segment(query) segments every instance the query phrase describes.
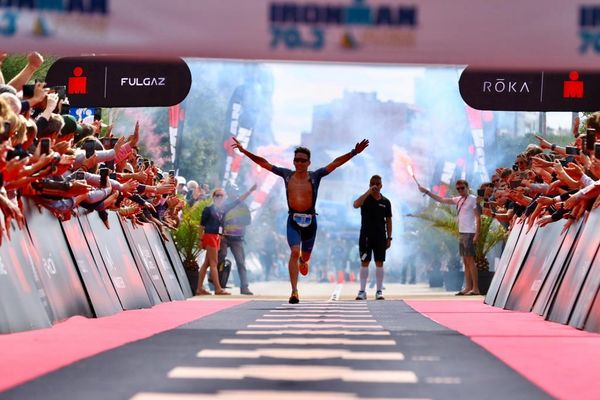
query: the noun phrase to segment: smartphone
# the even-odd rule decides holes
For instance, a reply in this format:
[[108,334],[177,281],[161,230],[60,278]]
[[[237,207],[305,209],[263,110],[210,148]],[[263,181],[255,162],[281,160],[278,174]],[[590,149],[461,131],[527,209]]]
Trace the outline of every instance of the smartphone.
[[76,171],[75,174],[75,179],[78,180],[84,180],[85,178],[85,172],[83,171]]
[[512,165],[512,169],[513,171],[517,171],[518,170],[518,166],[516,163]]
[[41,154],[46,155],[50,154],[50,139],[48,138],[44,138],[40,139],[40,152]]
[[66,86],[54,86],[48,88],[50,93],[54,92],[58,94],[59,101],[60,100],[64,100],[66,97]]
[[521,186],[522,181],[520,180],[513,180],[511,181],[510,182],[510,187],[511,189],[515,189],[520,186]]
[[84,143],[84,147],[86,154],[86,159],[92,157],[95,153],[95,142],[91,140],[89,140]]
[[175,170],[169,170],[168,175],[170,176],[168,177],[174,178],[175,176]]
[[477,192],[477,196],[480,197],[484,197],[485,193],[485,189],[478,189]]
[[574,163],[575,161],[575,157],[571,155],[566,157],[565,156],[564,160],[566,164],[565,165],[569,163]]
[[33,84],[27,84],[23,85],[22,94],[23,92],[23,98],[26,99],[33,97],[34,93],[35,85]]
[[595,158],[600,160],[600,143],[595,143],[594,148],[594,154]]
[[103,188],[107,186],[108,182],[109,169],[107,168],[100,168],[100,186]]
[[116,143],[119,139],[118,137],[105,137],[101,139],[102,144],[105,149],[113,149]]
[[586,131],[586,140],[585,147],[587,151],[591,151],[594,150],[595,140],[596,142],[596,130],[592,128],[588,128]]
[[577,147],[573,146],[567,146],[565,147],[566,151],[566,154],[571,155],[578,155],[580,154],[580,150]]

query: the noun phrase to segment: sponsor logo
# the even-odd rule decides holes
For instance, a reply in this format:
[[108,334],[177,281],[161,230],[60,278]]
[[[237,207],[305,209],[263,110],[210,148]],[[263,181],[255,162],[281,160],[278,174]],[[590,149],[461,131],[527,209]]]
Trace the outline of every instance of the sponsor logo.
[[274,49],[284,47],[288,49],[309,50],[319,50],[325,48],[328,39],[337,42],[340,47],[347,49],[354,49],[367,45],[390,46],[410,46],[415,44],[415,31],[418,26],[418,9],[413,5],[381,4],[369,6],[365,0],[353,0],[350,5],[282,2],[271,3],[269,7],[269,20],[271,28],[271,38],[270,47]]
[[579,28],[580,44],[579,51],[581,54],[594,53],[600,53],[600,6],[581,6],[579,10]]
[[[22,0],[18,1],[6,0],[0,0],[0,36],[10,37],[18,34],[19,28],[30,32],[33,36],[44,37],[53,36],[55,30],[47,17],[59,15],[106,16],[109,14],[109,0]],[[20,18],[26,14],[35,14],[35,18]],[[18,20],[25,21],[21,24]],[[63,21],[60,25],[65,25]]]
[[541,71],[537,72],[482,70],[469,67],[463,71],[459,80],[459,90],[464,101],[474,109],[483,110],[510,111],[591,111],[597,109],[599,99],[596,93],[600,93],[600,73],[593,71]]
[[166,86],[165,80],[166,82],[166,77],[155,77],[137,78],[121,77],[121,86]]
[[584,98],[584,82],[579,79],[579,73],[576,71],[571,71],[569,74],[569,80],[563,82],[563,98]]

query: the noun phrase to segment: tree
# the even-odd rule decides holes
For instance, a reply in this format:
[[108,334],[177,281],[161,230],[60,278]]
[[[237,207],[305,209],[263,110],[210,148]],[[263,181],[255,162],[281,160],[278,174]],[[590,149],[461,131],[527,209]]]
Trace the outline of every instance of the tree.
[[[9,55],[2,65],[1,69],[6,83],[10,82],[27,64],[27,54],[17,54],[15,55]],[[48,71],[48,70],[55,61],[56,57],[44,55],[44,62],[40,68],[33,75],[32,79],[38,79],[44,82]]]

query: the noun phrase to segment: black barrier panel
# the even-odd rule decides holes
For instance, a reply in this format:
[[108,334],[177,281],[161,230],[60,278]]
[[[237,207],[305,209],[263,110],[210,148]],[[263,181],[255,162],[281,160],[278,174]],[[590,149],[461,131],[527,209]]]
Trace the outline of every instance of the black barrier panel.
[[523,227],[523,223],[516,223],[513,227],[510,233],[505,247],[501,256],[501,258],[495,270],[494,276],[491,283],[485,298],[484,303],[492,306],[494,303],[511,258],[521,233]]
[[[550,268],[534,303],[532,311],[539,315],[547,315],[551,301],[555,294],[559,283],[564,273],[565,267],[575,248],[584,223],[584,218],[581,218],[569,228],[565,234],[556,257]],[[556,222],[561,225],[564,223]]]
[[155,261],[143,230],[139,227],[134,228],[129,220],[120,220],[124,232],[130,246],[131,251],[142,276],[146,275],[152,288],[158,293],[159,301],[165,302],[170,300],[168,293]]
[[25,201],[25,214],[30,235],[33,244],[31,254],[33,258],[45,292],[47,296],[54,315],[54,321],[60,321],[76,315],[81,315],[89,317],[93,316],[90,305],[79,275],[73,262],[59,220],[44,208],[38,209],[31,201]]
[[513,286],[506,304],[507,309],[530,312],[535,300],[551,266],[559,251],[561,243],[565,236],[560,234],[565,223],[559,222],[555,222],[538,229],[527,258],[525,259],[519,275]]
[[553,299],[549,315],[547,319],[565,324],[567,323],[594,258],[598,249],[599,241],[597,234],[597,225],[600,221],[600,210],[596,209],[589,213],[577,244],[573,251],[572,257],[566,268],[564,276],[556,294]]
[[[119,312],[123,310],[114,288],[110,282],[106,285],[101,274],[101,270],[96,263],[91,253],[86,239],[77,218],[73,217],[68,221],[62,222],[61,224],[77,268],[83,281],[94,312],[97,317],[108,316]],[[101,268],[105,270],[103,264]]]
[[167,254],[175,271],[185,298],[193,297],[194,295],[191,290],[190,284],[184,269],[183,264],[180,257],[178,252],[174,244],[174,240],[169,233],[169,241],[163,241],[163,244],[167,252]]
[[118,221],[110,218],[113,215],[118,218],[113,212],[109,212],[109,218],[111,229],[107,229],[96,212],[84,215],[80,215],[80,217],[85,234],[89,241],[93,237],[97,245],[104,263],[113,283],[115,289],[122,305],[125,310],[145,308],[150,308],[152,305],[144,284],[141,278],[130,251],[123,232]]
[[0,333],[9,333],[50,327],[49,306],[44,293],[40,288],[40,283],[32,259],[27,256],[28,252],[22,251],[23,247],[28,248],[28,235],[24,232],[13,228],[11,235],[11,240],[4,239],[0,249]]
[[152,224],[144,224],[142,228],[146,236],[149,245],[168,292],[171,300],[185,300],[184,296],[178,282],[172,266],[165,252],[165,248],[162,244],[163,240],[159,234],[156,227]]
[[[573,326],[579,329],[583,329],[587,318],[591,310],[600,286],[600,258],[597,253],[590,267],[587,277],[584,282],[576,302],[569,321],[569,325]],[[599,211],[593,210],[590,215],[597,213]],[[600,243],[600,238],[598,238],[596,243]]]
[[80,226],[82,233],[88,244],[89,249],[96,265],[97,265],[105,287],[109,288],[112,287],[117,297],[117,301],[119,302],[119,308],[124,309],[115,286],[103,259],[97,242],[94,236],[89,221],[85,215],[89,212],[83,208],[79,208],[77,214],[77,220]]
[[600,291],[596,296],[595,300],[592,306],[584,327],[584,329],[588,331],[600,333]]
[[528,226],[524,225],[520,236],[512,256],[508,264],[494,304],[496,306],[504,308],[515,281],[528,254],[532,242],[537,232],[538,226],[533,227],[529,232],[526,232]]
[[592,308],[595,299],[599,291],[600,283],[600,257],[597,255],[594,260],[581,290],[568,324],[579,329],[583,329],[587,318]]

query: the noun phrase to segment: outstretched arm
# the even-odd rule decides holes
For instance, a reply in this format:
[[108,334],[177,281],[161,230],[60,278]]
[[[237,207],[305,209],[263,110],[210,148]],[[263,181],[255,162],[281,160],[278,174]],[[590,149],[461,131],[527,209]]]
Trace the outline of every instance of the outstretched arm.
[[437,195],[438,194],[433,193],[420,185],[418,187],[421,192],[427,195],[433,199],[441,203],[448,204],[454,204],[453,200],[449,198],[445,198]]
[[354,156],[360,153],[369,145],[369,141],[367,139],[363,139],[363,140],[355,145],[354,149],[347,153],[343,155],[338,157],[325,167],[328,173],[330,173],[348,161]]
[[232,148],[236,149],[249,158],[254,162],[263,168],[267,169],[268,171],[272,171],[273,165],[271,164],[264,158],[254,154],[244,148],[241,144],[236,138],[232,138],[235,144],[232,144]]
[[239,197],[239,200],[242,201],[246,200],[247,197],[255,190],[256,190],[257,186],[255,183],[250,189]]

